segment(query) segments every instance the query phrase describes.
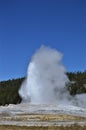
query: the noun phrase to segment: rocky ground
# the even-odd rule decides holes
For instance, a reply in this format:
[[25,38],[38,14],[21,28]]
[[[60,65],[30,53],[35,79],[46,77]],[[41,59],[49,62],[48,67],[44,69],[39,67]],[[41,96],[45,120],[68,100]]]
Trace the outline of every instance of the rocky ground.
[[4,106],[6,107],[1,106],[0,109],[0,130],[26,130],[30,129],[35,130],[58,130],[56,129],[61,130],[86,130],[86,109],[73,106],[54,105],[33,105],[27,104],[23,103],[25,104],[14,105]]

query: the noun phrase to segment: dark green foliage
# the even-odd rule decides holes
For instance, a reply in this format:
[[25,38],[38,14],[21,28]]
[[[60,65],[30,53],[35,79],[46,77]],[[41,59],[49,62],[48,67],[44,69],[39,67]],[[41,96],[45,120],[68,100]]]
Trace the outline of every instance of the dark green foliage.
[[81,94],[82,93],[86,93],[86,71],[82,72],[78,72],[74,73],[70,72],[72,73],[67,73],[68,76],[70,80],[71,81],[73,82],[70,84],[69,83],[68,89],[71,95]]
[[[24,78],[20,78],[20,79],[11,80],[0,82],[0,105],[11,104],[16,104],[21,102],[21,99],[18,93],[18,91],[20,87],[22,82],[23,82]],[[68,77],[69,77],[70,81],[74,81],[67,86],[67,87],[71,95],[74,95],[82,93],[86,93],[86,71],[82,72],[78,72],[74,73],[73,72],[67,73]]]
[[24,78],[20,78],[22,79],[16,79],[0,82],[0,105],[11,104],[16,104],[21,102],[21,98],[19,96],[18,91],[21,84]]

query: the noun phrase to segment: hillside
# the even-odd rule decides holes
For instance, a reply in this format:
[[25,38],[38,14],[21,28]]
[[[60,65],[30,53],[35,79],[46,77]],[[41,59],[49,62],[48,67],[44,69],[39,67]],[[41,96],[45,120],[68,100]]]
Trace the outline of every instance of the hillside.
[[[17,104],[21,102],[21,99],[18,93],[19,88],[20,88],[22,81],[23,83],[24,78],[20,78],[18,79],[14,79],[6,81],[4,81],[0,82],[0,105],[13,104]],[[82,72],[74,72],[76,73],[72,72],[68,73],[67,74],[69,78],[71,82],[72,80],[72,84],[67,85],[68,91],[69,89],[70,94],[74,96],[74,95],[82,93],[86,93],[86,71]]]
[[24,78],[20,78],[18,79],[14,79],[6,81],[4,81],[0,82],[0,105],[11,104],[16,104],[21,102],[21,98],[19,96],[18,91],[22,82],[23,82]]

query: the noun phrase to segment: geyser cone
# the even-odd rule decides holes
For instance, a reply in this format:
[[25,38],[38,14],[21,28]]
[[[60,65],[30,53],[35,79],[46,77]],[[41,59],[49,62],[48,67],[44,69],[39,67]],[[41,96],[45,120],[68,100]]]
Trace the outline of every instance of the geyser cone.
[[42,46],[33,56],[31,61],[28,67],[27,76],[26,80],[24,82],[21,87],[19,91],[20,96],[21,96],[23,101],[29,102],[37,104],[44,104],[49,103],[49,104],[61,102],[67,101],[67,99],[69,95],[68,91],[67,91],[65,86],[69,81],[67,76],[66,75],[66,70],[61,61],[62,59],[62,54],[59,52],[55,50],[48,47]]

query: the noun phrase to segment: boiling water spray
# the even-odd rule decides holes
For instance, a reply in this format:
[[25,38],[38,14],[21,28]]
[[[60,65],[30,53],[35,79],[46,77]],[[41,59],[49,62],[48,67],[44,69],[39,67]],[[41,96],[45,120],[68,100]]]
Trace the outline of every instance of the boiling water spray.
[[69,80],[66,74],[66,70],[62,63],[62,54],[56,50],[45,46],[43,46],[38,50],[37,50],[35,54],[34,54],[28,67],[27,73],[27,77],[23,83],[19,91],[20,96],[21,96],[23,101],[25,102],[29,102],[37,104],[43,104],[47,103],[51,104],[53,103],[64,102],[64,100],[67,100],[69,96],[69,94],[66,88],[66,84],[70,81]]
[[[66,70],[62,63],[62,57],[63,57],[62,53],[61,53],[56,50],[49,47],[43,46],[41,46],[41,48],[37,50],[35,54],[33,55],[29,65],[28,68],[27,72],[27,76],[24,82],[23,82],[19,91],[19,93],[22,99],[22,102],[28,102],[32,104],[74,104],[80,104],[80,106],[82,106],[83,94],[81,98],[79,95],[74,98],[71,97],[67,89],[66,85],[70,82],[66,74]],[[84,103],[85,107],[86,105],[86,100]]]

